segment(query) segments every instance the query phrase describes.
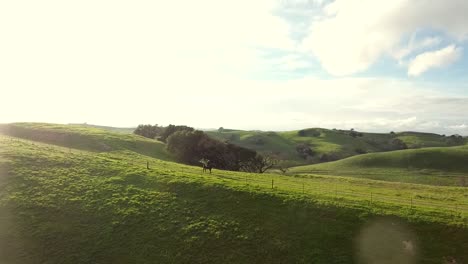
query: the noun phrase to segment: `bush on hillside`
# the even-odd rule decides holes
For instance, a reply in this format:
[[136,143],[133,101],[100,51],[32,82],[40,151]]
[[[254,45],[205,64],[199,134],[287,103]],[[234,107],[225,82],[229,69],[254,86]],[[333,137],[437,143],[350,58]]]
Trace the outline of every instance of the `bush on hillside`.
[[148,124],[146,125],[140,124],[134,131],[133,133],[144,137],[153,139],[160,135],[164,129],[164,128],[157,125],[157,124],[153,126],[153,125]]
[[368,152],[362,148],[359,148],[359,147],[355,149],[355,152],[358,154],[365,154]]
[[335,161],[339,159],[339,158],[335,153],[325,154],[325,153],[320,156],[320,162],[326,162]]
[[362,137],[363,135],[362,133],[355,131],[352,129],[349,133],[350,136],[355,138],[358,137]]
[[460,145],[464,144],[464,139],[461,135],[455,134],[446,138],[446,142],[450,145]]
[[173,125],[171,124],[165,128],[164,129],[160,136],[159,140],[163,142],[166,142],[169,136],[170,136],[174,133],[180,131],[190,131],[188,132],[194,131],[194,128],[183,125]]
[[399,138],[395,138],[391,140],[390,140],[389,144],[390,146],[390,150],[401,150],[406,149],[408,148],[407,144],[400,139]]
[[304,159],[308,159],[307,158],[314,155],[315,154],[308,144],[304,143],[299,143],[301,144],[296,145],[296,150],[299,155]]

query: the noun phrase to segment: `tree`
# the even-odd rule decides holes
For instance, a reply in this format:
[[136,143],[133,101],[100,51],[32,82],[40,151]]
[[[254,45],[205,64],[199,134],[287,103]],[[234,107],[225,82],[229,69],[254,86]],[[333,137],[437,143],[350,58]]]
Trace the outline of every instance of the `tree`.
[[183,125],[181,126],[178,125],[178,126],[170,124],[169,126],[165,127],[161,134],[159,139],[163,142],[166,142],[169,136],[178,131],[194,131],[194,128]]
[[195,165],[204,160],[209,160],[211,166],[221,169],[237,171],[241,169],[241,164],[251,160],[256,157],[257,153],[256,151],[245,148],[232,144],[219,141],[210,137],[201,131],[196,131],[182,130],[171,134],[167,140],[167,149],[181,162],[188,164]]
[[285,173],[289,170],[288,169],[287,167],[279,166],[279,168],[278,168],[281,172],[283,174],[287,174]]
[[218,132],[222,133],[224,130],[223,126],[222,128],[221,126],[218,130]]
[[464,144],[464,139],[461,135],[455,134],[450,136],[446,138],[446,140],[448,144],[453,145],[459,145]]
[[320,162],[325,162],[334,161],[339,159],[337,155],[335,153],[331,153],[327,154],[325,153],[320,156]]
[[159,136],[163,130],[163,127],[159,127],[157,124],[153,126],[149,124],[146,125],[140,124],[134,131],[133,133],[145,137],[153,139],[157,136]]
[[167,140],[167,149],[181,162],[193,165],[197,164],[201,158],[205,158],[198,147],[199,141],[206,135],[201,131],[196,131],[182,130],[171,134]]
[[368,152],[362,148],[359,147],[355,149],[355,152],[359,154],[364,154]]
[[398,138],[395,138],[390,141],[390,146],[391,150],[398,150],[407,149],[408,147],[405,142]]
[[296,145],[296,150],[300,156],[304,159],[306,159],[310,156],[313,156],[315,154],[308,144],[304,143],[299,143],[301,144]]
[[278,160],[272,157],[268,156],[263,156],[259,154],[256,155],[256,156],[245,162],[241,162],[241,168],[243,171],[259,173],[263,173],[274,166],[278,163]]

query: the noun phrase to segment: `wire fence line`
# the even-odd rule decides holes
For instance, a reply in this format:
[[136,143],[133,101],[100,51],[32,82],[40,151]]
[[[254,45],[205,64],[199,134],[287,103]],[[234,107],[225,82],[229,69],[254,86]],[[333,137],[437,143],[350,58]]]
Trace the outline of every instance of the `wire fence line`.
[[[459,214],[462,218],[468,217],[468,203],[460,202],[426,201],[419,198],[417,193],[410,196],[402,196],[402,197],[379,193],[378,190],[366,192],[350,190],[345,187],[337,185],[333,186],[327,185],[322,186],[318,185],[310,186],[313,184],[306,179],[301,179],[290,177],[287,181],[281,180],[277,177],[272,176],[271,179],[233,176],[234,175],[221,175],[220,173],[219,178],[229,179],[237,181],[243,181],[247,184],[259,187],[268,188],[275,190],[283,190],[292,191],[299,193],[314,195],[319,195],[325,197],[344,200],[356,200],[360,202],[367,202],[371,206],[376,203],[380,203],[408,208],[413,209],[419,208],[424,209],[430,209],[442,212],[450,212],[455,214]],[[373,188],[368,186],[368,188]]]
[[[468,179],[468,175],[462,173],[452,172],[445,172],[441,173],[434,170],[428,169],[427,172],[422,171],[415,168],[408,168],[406,169],[402,168],[398,171],[404,171],[408,173],[418,173],[418,175],[424,175],[432,177],[437,177],[444,178],[448,177],[455,178],[464,178]],[[343,174],[343,175],[350,174],[345,171],[341,170],[321,170],[316,169],[305,172],[298,172],[289,175],[293,175],[297,174],[300,175],[304,174],[305,175],[310,174],[327,175],[332,174],[330,175]],[[366,175],[382,175],[386,176],[389,173],[376,170],[369,172],[364,171],[359,174]]]

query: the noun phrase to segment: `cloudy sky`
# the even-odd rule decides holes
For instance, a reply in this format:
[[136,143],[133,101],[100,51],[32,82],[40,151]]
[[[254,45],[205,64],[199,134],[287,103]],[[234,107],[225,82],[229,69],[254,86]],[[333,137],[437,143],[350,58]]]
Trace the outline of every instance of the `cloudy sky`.
[[187,1],[62,1],[16,1],[0,1],[0,122],[33,121],[64,123],[87,123],[118,126],[134,126],[140,123],[185,124],[201,128],[225,127],[246,129],[285,130],[312,127],[336,128],[386,132],[410,130],[468,134],[468,1],[464,0],[338,0],[334,1],[318,0],[243,0],[231,1],[209,0]]

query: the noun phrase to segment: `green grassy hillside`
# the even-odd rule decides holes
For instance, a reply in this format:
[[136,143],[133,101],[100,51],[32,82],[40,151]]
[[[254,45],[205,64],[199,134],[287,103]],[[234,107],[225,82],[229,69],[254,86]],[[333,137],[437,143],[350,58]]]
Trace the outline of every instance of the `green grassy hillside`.
[[[468,219],[468,194],[465,188],[439,187],[326,176],[294,177],[266,174],[262,175],[214,170],[213,174],[202,174],[201,168],[182,165],[145,156],[124,148],[112,151],[73,149],[75,141],[63,141],[55,145],[0,135],[0,263],[296,263],[439,263],[453,257],[460,263],[468,262]],[[151,168],[146,170],[146,161],[150,161]],[[75,133],[89,134],[87,130]]]
[[172,160],[171,155],[167,152],[164,144],[158,141],[132,134],[114,132],[104,129],[86,125],[67,125],[57,124],[35,123],[14,123],[0,126],[0,133],[25,139],[78,149],[90,151],[102,152],[120,150],[130,150],[148,156],[165,160]]
[[[301,135],[299,131],[275,132],[249,131],[234,130],[214,131],[209,131],[206,133],[215,138],[222,140],[228,140],[233,143],[248,148],[253,149],[265,154],[273,154],[279,157],[286,166],[317,163],[330,160],[336,160],[364,153],[377,152],[392,150],[391,141],[395,139],[401,140],[410,148],[453,146],[455,144],[446,137],[436,134],[413,132],[404,132],[392,134],[372,133],[365,133],[355,132],[357,136],[352,136],[352,131],[338,130],[332,130],[319,128],[303,129]],[[299,144],[305,144],[309,146],[315,154],[307,157],[299,155],[296,148]],[[327,157],[323,158],[324,153]]]
[[461,185],[468,185],[468,179],[464,180],[463,176],[468,176],[468,146],[460,146],[456,147],[442,147],[418,149],[412,149],[379,153],[373,153],[356,156],[333,162],[311,165],[294,167],[290,169],[290,173],[312,173],[342,175],[357,177],[364,177],[376,179],[396,181],[438,184]]
[[137,128],[133,127],[117,127],[105,126],[89,124],[83,123],[85,124],[73,123],[68,125],[81,126],[93,128],[96,128],[105,130],[113,132],[126,133],[133,133],[133,131]]

